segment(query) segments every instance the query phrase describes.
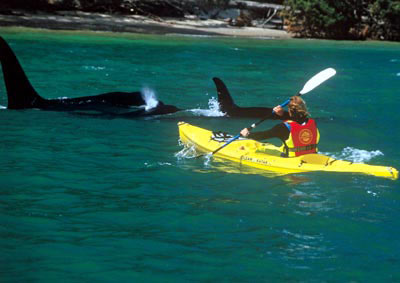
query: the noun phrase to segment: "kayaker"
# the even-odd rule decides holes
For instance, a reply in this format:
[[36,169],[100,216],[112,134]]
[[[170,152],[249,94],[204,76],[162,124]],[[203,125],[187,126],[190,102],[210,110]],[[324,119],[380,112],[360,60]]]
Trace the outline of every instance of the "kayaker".
[[[286,120],[266,131],[254,132],[250,132],[246,127],[239,133],[244,137],[256,140],[262,140],[277,137],[284,143],[281,148],[282,156],[289,157],[301,156],[302,155],[317,152],[317,145],[319,141],[319,133],[315,121],[309,117],[305,102],[300,96],[291,96],[288,107],[290,120]],[[282,117],[284,114],[284,109],[280,106],[276,106],[273,110],[278,115]]]

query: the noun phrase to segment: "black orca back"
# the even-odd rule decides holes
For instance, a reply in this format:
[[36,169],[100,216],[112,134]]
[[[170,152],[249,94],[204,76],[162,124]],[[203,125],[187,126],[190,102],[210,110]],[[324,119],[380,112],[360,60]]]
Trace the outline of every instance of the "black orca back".
[[153,108],[148,110],[142,109],[136,111],[124,113],[118,115],[119,117],[132,118],[161,115],[170,114],[177,112],[181,110],[175,106],[171,105],[167,105],[160,101],[159,101],[157,106]]
[[273,108],[269,107],[240,107],[235,104],[226,86],[222,80],[215,77],[213,80],[216,86],[218,95],[218,99],[220,106],[220,110],[225,113],[229,117],[234,117],[257,118],[264,118],[269,117],[269,119],[274,119],[274,120],[278,119],[283,120],[289,119],[289,114],[285,111],[283,116],[279,116],[273,113]]
[[39,96],[29,81],[19,62],[14,53],[5,40],[0,36],[0,59],[2,66],[3,73],[8,99],[8,109],[18,109],[31,108],[35,106],[33,105],[45,99]]
[[222,112],[229,112],[231,109],[236,107],[232,98],[226,86],[222,80],[214,76],[213,80],[216,86],[218,95],[218,100]]

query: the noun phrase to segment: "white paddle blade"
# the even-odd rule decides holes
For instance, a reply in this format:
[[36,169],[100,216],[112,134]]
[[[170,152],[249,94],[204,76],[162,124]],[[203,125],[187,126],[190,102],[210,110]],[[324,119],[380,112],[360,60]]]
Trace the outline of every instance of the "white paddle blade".
[[301,95],[307,93],[312,90],[316,87],[336,74],[336,70],[332,68],[328,68],[324,70],[315,75],[309,80],[307,82],[299,93]]

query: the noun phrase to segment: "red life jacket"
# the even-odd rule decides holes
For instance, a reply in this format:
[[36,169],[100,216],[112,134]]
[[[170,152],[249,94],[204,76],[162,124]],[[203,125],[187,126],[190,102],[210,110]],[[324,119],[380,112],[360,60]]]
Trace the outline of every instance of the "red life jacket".
[[312,119],[308,119],[307,123],[303,124],[300,124],[294,121],[288,120],[284,122],[290,129],[290,133],[288,139],[284,143],[284,151],[288,157],[292,157],[299,156],[306,154],[315,153],[317,152],[317,145],[319,141],[319,132],[316,125],[315,121]]

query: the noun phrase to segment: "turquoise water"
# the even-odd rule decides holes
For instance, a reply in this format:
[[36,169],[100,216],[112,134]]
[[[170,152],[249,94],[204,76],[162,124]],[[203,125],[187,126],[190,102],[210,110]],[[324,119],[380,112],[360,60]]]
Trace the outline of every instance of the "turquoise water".
[[[136,91],[145,87],[154,91],[163,102],[191,110],[164,117],[131,120],[88,117],[71,113],[50,112],[31,109],[18,111],[0,109],[0,184],[0,282],[400,282],[400,248],[399,235],[400,197],[398,181],[364,175],[313,173],[277,176],[214,160],[186,159],[176,154],[182,149],[178,141],[177,122],[183,120],[205,128],[233,133],[255,121],[248,119],[216,118],[213,99],[217,95],[211,77],[218,76],[226,82],[237,104],[241,106],[274,106],[299,90],[311,76],[328,67],[336,68],[337,75],[307,95],[306,99],[313,117],[317,119],[321,134],[321,152],[344,159],[400,168],[399,133],[400,45],[395,43],[286,40],[235,39],[90,33],[35,32],[21,29],[1,29],[0,33],[12,46],[36,90],[45,98],[84,96],[113,91]],[[0,105],[7,105],[4,83],[0,83]],[[275,122],[269,121],[259,126],[263,129],[272,126]]]

